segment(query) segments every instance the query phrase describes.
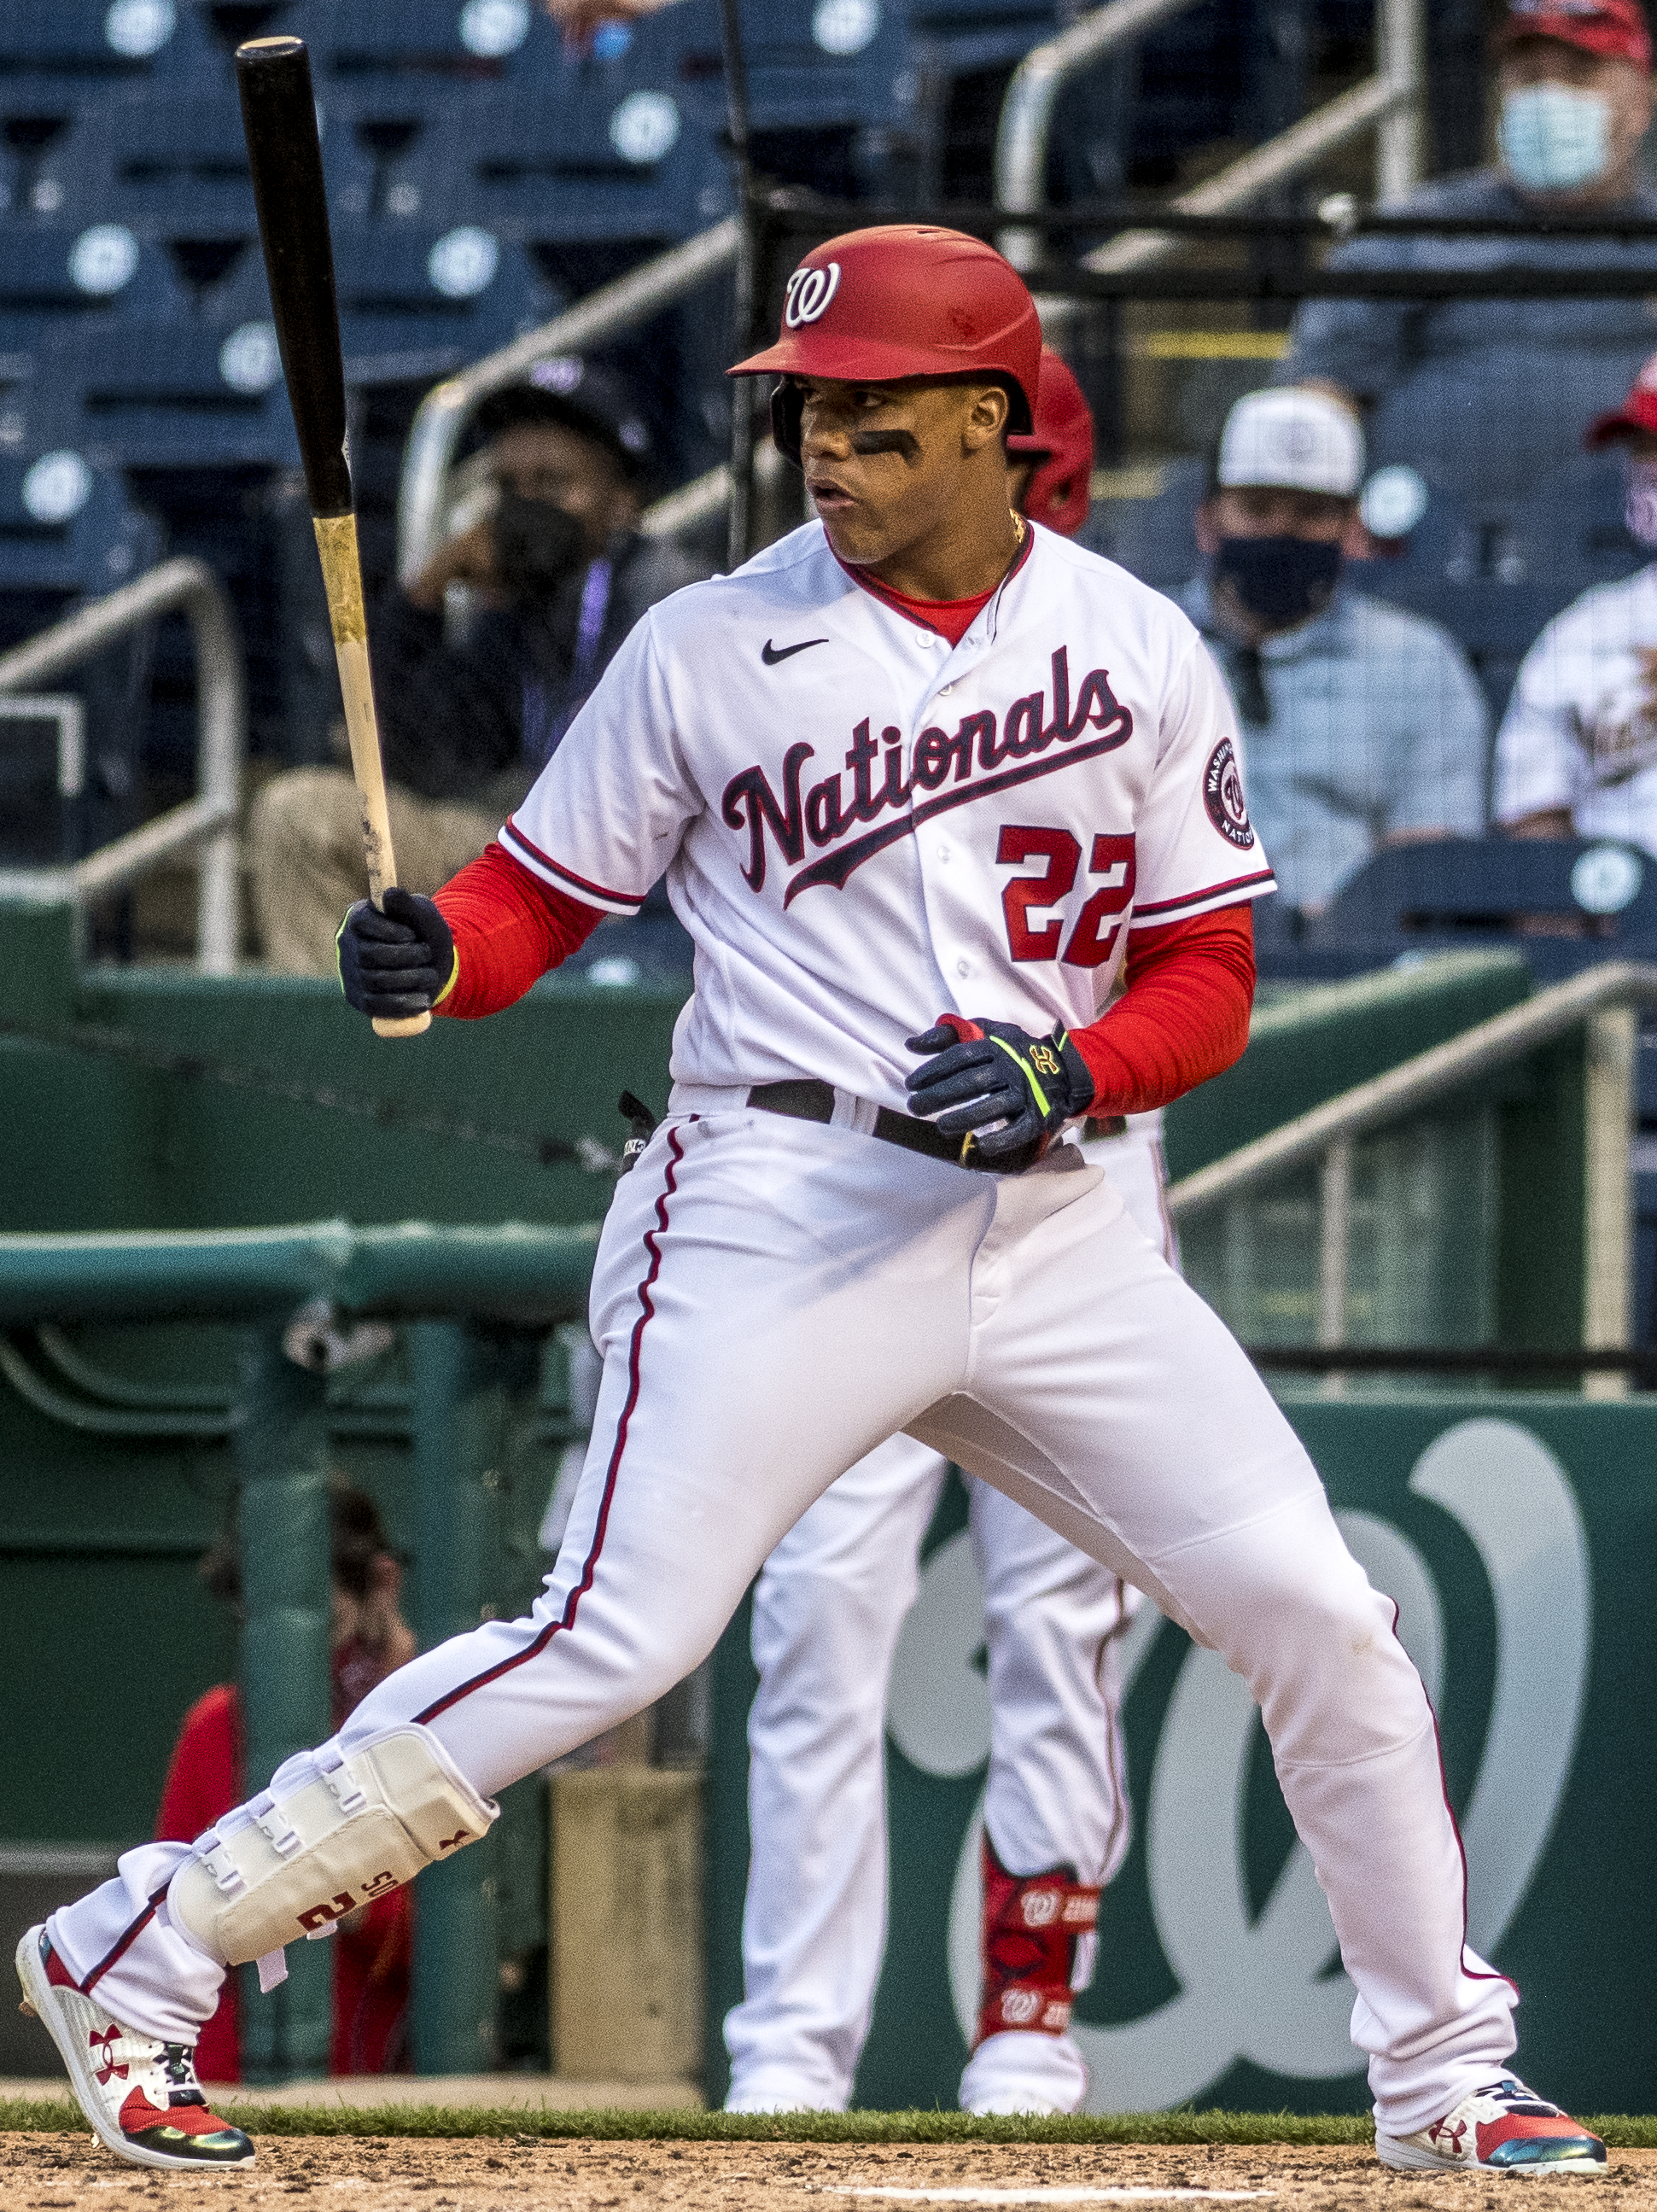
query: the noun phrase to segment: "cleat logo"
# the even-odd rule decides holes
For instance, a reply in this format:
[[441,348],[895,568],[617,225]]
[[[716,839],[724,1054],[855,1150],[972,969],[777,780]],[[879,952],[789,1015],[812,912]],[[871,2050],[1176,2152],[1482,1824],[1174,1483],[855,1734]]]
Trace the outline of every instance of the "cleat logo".
[[1464,2154],[1464,2143],[1467,2123],[1457,2120],[1454,2124],[1445,2122],[1437,2123],[1429,2129],[1429,2138],[1444,2154],[1459,2158]]
[[124,2063],[118,2063],[112,2054],[122,2033],[118,2025],[113,2023],[102,2032],[93,2030],[88,2037],[88,2048],[93,2058],[94,2075],[100,2085],[106,2085],[112,2076],[125,2081],[129,2076],[129,2066]]

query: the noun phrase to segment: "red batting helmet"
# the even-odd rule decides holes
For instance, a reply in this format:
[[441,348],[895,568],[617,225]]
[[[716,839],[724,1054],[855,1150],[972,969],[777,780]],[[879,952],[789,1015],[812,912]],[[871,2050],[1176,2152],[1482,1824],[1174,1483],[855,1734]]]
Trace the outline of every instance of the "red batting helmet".
[[1041,358],[1040,382],[1032,433],[1010,434],[1006,441],[1009,456],[1037,460],[1023,501],[1023,512],[1032,520],[1069,537],[1079,530],[1089,514],[1094,450],[1094,422],[1086,399],[1068,366],[1057,353],[1044,346]]
[[[772,374],[875,384],[916,376],[983,376],[1005,380],[1010,392],[1009,430],[1029,433],[1039,374],[1041,333],[1033,299],[1015,270],[988,245],[966,234],[938,227],[907,224],[871,227],[827,240],[804,257],[789,278],[778,343],[733,367],[731,375]],[[773,404],[774,431],[785,454],[798,462],[798,407]]]

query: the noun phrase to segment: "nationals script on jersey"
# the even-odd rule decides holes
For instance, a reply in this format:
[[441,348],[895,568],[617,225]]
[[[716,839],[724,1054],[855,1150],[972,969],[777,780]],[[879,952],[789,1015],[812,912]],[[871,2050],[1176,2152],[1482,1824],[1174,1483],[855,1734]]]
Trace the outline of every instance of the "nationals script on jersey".
[[1247,817],[1229,694],[1184,613],[1114,565],[1042,529],[955,648],[856,584],[811,522],[731,575],[688,587],[655,606],[635,627],[501,839],[508,852],[551,885],[611,914],[630,915],[665,871],[670,902],[695,942],[695,993],[675,1030],[675,1106],[725,1103],[701,1094],[804,1075],[902,1110],[910,1037],[945,1010],[1011,1021],[1035,1033],[1095,1021],[1108,1000],[1131,927],[1170,922],[1262,894],[1273,882]]

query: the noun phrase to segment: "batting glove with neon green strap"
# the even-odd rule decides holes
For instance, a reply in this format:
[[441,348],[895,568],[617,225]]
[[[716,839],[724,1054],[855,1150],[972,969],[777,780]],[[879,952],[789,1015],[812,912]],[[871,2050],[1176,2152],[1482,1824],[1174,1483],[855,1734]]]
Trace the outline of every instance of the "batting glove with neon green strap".
[[907,1079],[910,1111],[932,1121],[946,1137],[962,1140],[962,1164],[1001,1172],[1017,1172],[1042,1157],[1066,1121],[1085,1114],[1095,1097],[1095,1085],[1079,1051],[1061,1024],[1045,1038],[1034,1036],[1015,1024],[946,1014],[929,1030],[907,1041],[908,1049],[929,1056]]

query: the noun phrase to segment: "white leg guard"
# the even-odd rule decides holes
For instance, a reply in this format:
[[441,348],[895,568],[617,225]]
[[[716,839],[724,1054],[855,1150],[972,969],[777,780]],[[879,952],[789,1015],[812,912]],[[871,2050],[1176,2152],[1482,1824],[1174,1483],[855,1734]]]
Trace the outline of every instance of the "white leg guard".
[[498,1816],[499,1807],[474,1791],[428,1728],[411,1722],[374,1735],[347,1757],[333,1744],[286,1762],[265,1790],[199,1837],[167,1893],[168,1913],[200,1949],[226,1967],[258,1959],[265,1987],[282,1978],[277,1954],[290,1941],[331,1934],[334,1923],[358,1905],[409,1881],[422,1868],[478,1838]]

